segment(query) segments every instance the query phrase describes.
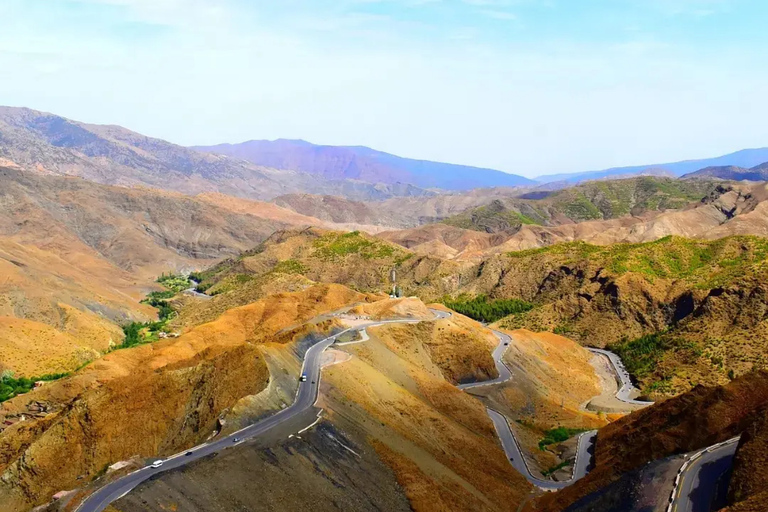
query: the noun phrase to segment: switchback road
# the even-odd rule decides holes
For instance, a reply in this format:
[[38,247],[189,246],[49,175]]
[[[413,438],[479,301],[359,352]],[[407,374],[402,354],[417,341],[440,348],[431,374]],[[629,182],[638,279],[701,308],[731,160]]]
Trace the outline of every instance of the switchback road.
[[[570,480],[558,482],[537,478],[531,472],[508,422],[507,418],[497,411],[487,408],[488,415],[492,421],[503,448],[512,466],[532,484],[542,489],[552,491],[564,488],[586,475],[590,464],[597,431],[591,431],[583,433],[579,436],[576,457],[573,470],[573,475]],[[492,330],[499,342],[492,355],[495,364],[499,375],[496,379],[474,383],[460,384],[458,388],[464,390],[485,386],[501,384],[511,379],[511,372],[504,362],[503,357],[509,347],[511,336],[496,330]]]
[[[295,401],[288,407],[239,431],[209,443],[205,443],[165,459],[160,467],[147,466],[112,482],[97,490],[80,505],[77,512],[101,512],[112,502],[125,495],[141,483],[153,476],[168,470],[181,467],[191,462],[221,451],[249,439],[256,437],[277,426],[295,417],[313,406],[317,398],[319,386],[321,356],[324,350],[333,344],[340,335],[353,329],[350,328],[336,334],[316,343],[308,349],[304,357],[303,370],[307,377],[306,382],[300,382]],[[371,327],[393,323],[418,323],[422,320],[403,319],[372,322],[357,327],[353,330],[362,330]],[[449,317],[450,313],[432,309],[436,320]]]

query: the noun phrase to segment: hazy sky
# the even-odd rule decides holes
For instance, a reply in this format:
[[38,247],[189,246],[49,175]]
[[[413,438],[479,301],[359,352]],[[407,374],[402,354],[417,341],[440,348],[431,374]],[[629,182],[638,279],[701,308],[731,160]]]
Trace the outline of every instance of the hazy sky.
[[136,131],[186,145],[278,138],[302,138],[316,143],[365,145],[405,156],[491,167],[528,176],[712,156],[747,147],[768,146],[768,7],[763,0],[47,0],[0,0],[0,104],[30,107],[89,122],[119,124]]

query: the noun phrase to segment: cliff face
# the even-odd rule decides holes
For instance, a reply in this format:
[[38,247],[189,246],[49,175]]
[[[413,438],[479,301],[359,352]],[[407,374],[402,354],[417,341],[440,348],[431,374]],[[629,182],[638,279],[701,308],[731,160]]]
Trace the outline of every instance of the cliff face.
[[650,462],[672,455],[697,450],[730,438],[747,430],[754,420],[754,416],[768,405],[768,372],[762,371],[749,374],[737,379],[725,386],[717,387],[699,386],[687,393],[633,413],[601,429],[598,435],[595,456],[595,468],[583,479],[556,494],[543,497],[537,502],[535,510],[545,512],[562,510],[579,499],[599,491],[625,474]]

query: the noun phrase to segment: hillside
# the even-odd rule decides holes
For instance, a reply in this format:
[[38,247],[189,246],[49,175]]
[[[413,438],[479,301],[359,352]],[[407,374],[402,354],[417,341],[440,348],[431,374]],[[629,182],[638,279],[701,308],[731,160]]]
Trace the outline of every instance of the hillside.
[[[321,511],[343,508],[350,510],[463,510],[502,511],[522,504],[531,486],[508,464],[483,405],[452,385],[463,375],[485,375],[495,370],[490,355],[494,336],[476,322],[460,317],[409,325],[387,325],[368,329],[369,338],[365,342],[333,347],[323,374],[318,407],[323,408],[319,422],[298,436],[268,435],[257,443],[242,444],[178,472],[168,473],[145,483],[113,505],[117,511],[132,512],[147,508],[198,510],[226,509],[233,491],[240,506],[254,508],[310,507]],[[362,305],[356,312],[394,313],[382,318],[403,318],[396,310],[425,311],[425,305],[416,300],[386,301]],[[314,413],[294,426],[296,432],[317,419]]]
[[[601,190],[617,182],[596,183],[594,187],[574,188],[531,203],[515,204],[516,200],[501,200],[491,207],[470,210],[438,225],[429,225],[403,230],[382,232],[379,236],[423,254],[433,253],[456,259],[474,259],[496,253],[542,247],[563,242],[583,241],[603,245],[627,242],[631,243],[646,242],[672,235],[713,239],[734,233],[766,235],[766,187],[762,184],[725,183],[718,185],[705,181],[699,183],[699,193],[705,194],[700,199],[689,202],[689,198],[696,197],[695,189],[677,188],[680,182],[673,182],[677,196],[663,192],[667,185],[652,179],[649,189],[656,192],[645,195],[606,194]],[[618,188],[618,192],[634,191],[642,187]],[[500,226],[507,226],[504,230],[488,234]],[[589,200],[583,189],[595,194]],[[650,179],[642,177],[637,184]],[[540,225],[535,222],[547,223],[556,225]],[[601,220],[583,220],[590,217]],[[666,206],[679,208],[666,210]]]
[[683,175],[682,179],[699,178],[713,178],[736,181],[746,180],[751,181],[768,181],[768,163],[764,163],[748,169],[736,166],[712,166],[701,169],[695,172]]
[[[340,286],[315,286],[295,294],[281,294],[229,311],[215,321],[202,325],[178,338],[112,352],[69,377],[43,386],[3,403],[0,418],[0,500],[7,511],[25,510],[48,501],[55,492],[80,486],[97,476],[110,464],[136,456],[151,457],[167,454],[204,441],[212,433],[220,429],[232,407],[240,401],[265,389],[270,381],[268,358],[282,354],[287,359],[295,356],[296,344],[314,332],[324,332],[338,327],[334,321],[308,325],[305,329],[290,330],[322,313],[367,300],[366,296]],[[36,403],[45,404],[46,413],[35,412]],[[301,367],[293,362],[293,372]]]
[[[768,373],[760,372],[747,375],[722,387],[708,387],[700,386],[685,394],[636,412],[599,430],[595,455],[595,468],[583,479],[562,491],[542,497],[528,509],[541,512],[603,510],[612,508],[622,497],[610,492],[610,484],[619,481],[622,476],[651,462],[671,455],[691,452],[728,439],[753,427],[755,414],[760,415],[768,403]],[[766,465],[755,460],[755,467],[762,475]],[[739,487],[741,476],[731,484]]]
[[453,226],[492,233],[503,231],[515,232],[523,225],[537,224],[550,226],[599,219],[609,220],[629,215],[637,216],[649,212],[679,209],[708,196],[716,188],[712,182],[684,182],[661,178],[644,177],[639,178],[588,183],[571,188],[554,192],[539,199],[526,199],[526,193],[517,198],[497,199],[485,206],[471,209],[441,221]]
[[529,185],[535,182],[524,177],[489,169],[404,158],[364,147],[336,146],[319,146],[300,140],[280,140],[271,141],[250,141],[237,144],[225,144],[195,147],[199,151],[233,156],[261,166],[303,172],[333,180],[352,179],[370,183],[403,183],[422,188],[437,188],[449,190],[465,190],[484,187]]
[[273,199],[275,203],[298,213],[336,222],[380,225],[396,228],[410,228],[441,221],[462,228],[487,231],[486,226],[473,224],[473,217],[482,224],[486,221],[490,223],[488,229],[495,232],[497,223],[502,230],[522,224],[536,224],[551,226],[597,219],[610,219],[659,211],[683,208],[708,196],[716,186],[712,181],[682,181],[667,178],[643,177],[639,178],[588,183],[559,191],[538,191],[522,187],[502,187],[479,189],[458,193],[443,193],[425,197],[396,197],[376,202],[362,202],[315,194],[290,194]]
[[400,193],[419,193],[387,185],[376,186],[358,181],[342,180],[330,181],[307,173],[273,169],[252,164],[242,160],[202,153],[161,140],[148,137],[117,126],[96,125],[83,123],[46,113],[24,108],[0,107],[0,158],[7,163],[46,174],[78,176],[95,182],[116,185],[149,187],[190,194],[205,192],[217,192],[253,199],[268,199],[287,193],[309,191],[347,196],[357,199],[384,199]]
[[[510,328],[525,327],[535,331],[552,330],[593,346],[613,345],[624,357],[628,368],[648,393],[674,394],[687,390],[699,383],[714,384],[727,382],[732,376],[765,366],[764,331],[761,327],[763,304],[768,301],[758,283],[765,279],[766,257],[765,239],[754,237],[731,237],[711,242],[668,238],[645,244],[624,244],[604,247],[575,243],[494,256],[467,270],[461,286],[452,293],[486,294],[493,298],[520,298],[534,304],[534,308],[501,321],[501,325]],[[405,293],[421,293],[416,285],[405,289]],[[642,337],[659,331],[666,334],[647,338]]]
[[0,277],[0,366],[21,375],[30,376],[70,371],[122,342],[123,334],[118,325],[132,320],[146,321],[156,316],[156,310],[139,302],[149,291],[160,288],[153,280],[163,272],[204,268],[220,258],[236,254],[261,242],[277,229],[323,223],[271,204],[217,196],[190,197],[168,192],[101,185],[77,178],[44,175],[0,167],[0,203]]
[[456,265],[437,258],[417,257],[405,249],[361,232],[342,232],[309,228],[277,232],[260,245],[234,258],[225,260],[199,274],[201,281],[199,288],[214,297],[208,304],[182,312],[178,322],[196,323],[214,312],[219,313],[234,306],[249,303],[275,287],[300,288],[314,282],[343,284],[364,292],[389,293],[392,287],[389,277],[391,269],[398,268],[398,283],[420,282],[424,288],[432,288],[437,296],[443,293],[443,283],[430,281],[437,275],[442,274],[449,278]]
[[[761,312],[768,301],[759,285],[764,276],[768,254],[763,238],[748,236],[729,237],[713,241],[668,237],[647,243],[598,246],[577,242],[479,257],[472,261],[447,261],[434,255],[414,254],[361,233],[341,233],[310,229],[279,233],[237,259],[228,260],[204,272],[201,288],[214,296],[206,311],[218,311],[254,300],[271,289],[298,289],[312,282],[336,282],[369,292],[386,293],[390,290],[389,271],[396,267],[398,285],[404,295],[417,295],[428,301],[439,300],[447,294],[487,295],[492,299],[513,298],[527,301],[535,306],[529,311],[516,314],[499,322],[504,327],[554,331],[595,347],[610,345],[621,352],[644,392],[664,396],[685,391],[700,383],[716,385],[766,364]],[[204,317],[192,307],[179,318],[180,325],[193,325]]]

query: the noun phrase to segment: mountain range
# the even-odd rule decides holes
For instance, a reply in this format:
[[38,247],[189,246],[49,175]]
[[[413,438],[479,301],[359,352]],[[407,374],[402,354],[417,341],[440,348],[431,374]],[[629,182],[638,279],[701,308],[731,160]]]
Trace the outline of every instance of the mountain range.
[[372,183],[409,183],[422,188],[438,188],[448,190],[468,190],[474,188],[504,186],[528,186],[536,184],[532,179],[491,169],[404,158],[362,146],[337,146],[317,145],[301,140],[278,139],[274,141],[254,140],[237,144],[223,144],[212,146],[197,146],[197,150],[236,157],[257,165],[279,169],[295,170],[321,176],[327,179],[352,179]]
[[589,180],[594,180],[642,174],[661,174],[665,173],[675,176],[681,176],[708,167],[733,166],[748,168],[761,164],[768,161],[768,148],[757,148],[753,149],[744,149],[728,154],[712,158],[688,160],[668,163],[620,167],[594,171],[537,176],[536,181],[543,183],[559,182],[576,183]]
[[310,191],[361,200],[382,199],[398,195],[429,195],[430,193],[408,184],[374,184],[348,180],[328,180],[318,176],[293,170],[278,170],[223,156],[203,153],[158,139],[148,137],[118,126],[81,123],[58,116],[25,108],[0,107],[0,164],[35,170],[42,173],[77,176],[99,183],[126,186],[143,186],[191,194],[214,192],[253,199],[270,199],[283,194]]
[[740,181],[744,180],[751,181],[764,181],[768,180],[768,162],[749,168],[745,168],[733,165],[721,166],[710,166],[682,176],[684,178],[714,178],[728,180]]

